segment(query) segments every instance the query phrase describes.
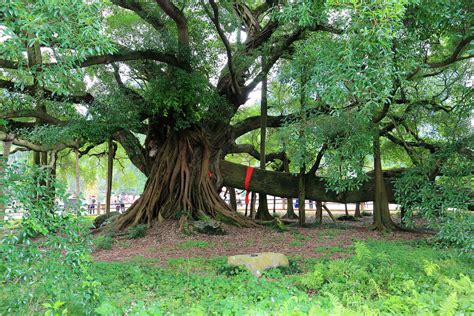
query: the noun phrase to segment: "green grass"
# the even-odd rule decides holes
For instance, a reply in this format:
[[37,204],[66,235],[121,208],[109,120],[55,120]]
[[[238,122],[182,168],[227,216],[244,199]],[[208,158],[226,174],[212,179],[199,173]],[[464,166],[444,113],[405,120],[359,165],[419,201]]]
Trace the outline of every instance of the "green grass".
[[316,247],[314,250],[314,252],[319,254],[321,253],[325,255],[328,255],[338,253],[350,253],[352,249],[339,247],[337,246],[323,246],[321,247]]
[[[226,263],[226,257],[180,259],[171,259],[162,267],[141,264],[137,261],[125,263],[96,263],[94,273],[101,285],[102,305],[100,310],[104,314],[118,315],[130,308],[133,313],[161,314],[167,312],[181,315],[228,314],[311,314],[439,314],[448,315],[458,312],[468,314],[474,312],[474,306],[471,302],[474,294],[472,261],[459,257],[452,251],[435,249],[423,244],[407,242],[368,241],[349,248],[325,247],[319,249],[326,254],[339,252],[354,253],[350,259],[331,260],[327,258],[304,258],[300,256],[291,257],[305,273],[290,275],[272,272],[266,273],[260,282],[248,273],[238,273],[232,276],[217,273]],[[319,293],[312,296],[306,293]]]
[[309,236],[304,235],[302,234],[298,231],[294,231],[293,230],[292,235],[295,240],[303,241],[307,240],[311,240],[312,238]]
[[304,245],[301,241],[297,240],[292,240],[294,241],[289,242],[289,246],[292,247],[302,247]]
[[189,240],[180,243],[176,245],[176,248],[182,250],[188,250],[194,248],[209,248],[210,246],[210,244],[209,243],[205,241],[195,240]]
[[[323,247],[314,249],[327,255],[340,252],[353,254],[350,258],[333,260],[326,256],[312,259],[294,255],[290,259],[303,271],[295,274],[287,274],[275,269],[265,272],[260,281],[245,271],[232,274],[219,272],[226,267],[227,257],[193,258],[176,258],[163,262],[138,256],[127,262],[115,263],[96,262],[91,269],[92,277],[98,284],[99,301],[95,312],[100,315],[161,315],[165,314],[186,315],[205,315],[209,314],[242,315],[323,315],[436,314],[449,315],[474,313],[474,284],[470,281],[474,276],[472,259],[459,257],[455,251],[436,249],[422,242],[380,241],[364,241],[347,248],[337,247]],[[206,248],[212,245],[203,241],[188,241],[180,244],[181,249]],[[11,296],[10,287],[4,286],[0,291],[0,302],[8,300]],[[68,293],[64,292],[62,297],[52,297],[52,302],[63,301],[68,307]],[[26,304],[23,313],[29,309]]]

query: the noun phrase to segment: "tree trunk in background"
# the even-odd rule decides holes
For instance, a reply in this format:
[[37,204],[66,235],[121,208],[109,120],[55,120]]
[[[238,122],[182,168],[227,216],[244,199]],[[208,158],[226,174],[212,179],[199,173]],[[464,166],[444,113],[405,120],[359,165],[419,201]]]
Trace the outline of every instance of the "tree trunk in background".
[[275,216],[276,212],[276,196],[274,196],[273,199],[273,216]]
[[[293,199],[292,198],[288,198],[287,201],[287,212],[283,217],[283,218],[288,219],[297,219],[298,217],[294,211],[293,203]],[[285,156],[283,162],[283,168],[284,172],[289,173],[289,163],[287,158],[285,154]]]
[[109,139],[108,144],[108,156],[107,169],[106,202],[106,215],[110,214],[111,196],[112,192],[113,170],[113,164],[115,156],[116,150],[113,142],[112,139]]
[[360,207],[361,203],[356,203],[355,206],[355,211],[354,216],[359,218],[363,216],[361,214]]
[[47,152],[46,154],[47,166],[47,170],[48,176],[46,186],[47,186],[48,194],[49,197],[48,200],[50,204],[51,209],[53,209],[55,204],[56,192],[56,186],[55,186],[57,167],[57,152],[52,150],[49,154],[49,159],[47,156]]
[[255,213],[256,195],[256,193],[255,192],[251,192],[250,205],[250,218],[255,219],[256,214]]
[[80,184],[80,180],[79,161],[79,151],[76,151],[75,154],[76,154],[75,161],[75,178],[76,190],[75,195],[76,193],[76,198],[79,198],[81,193]]
[[[266,158],[265,160],[266,149],[265,145],[266,139],[267,113],[267,76],[265,76],[262,81],[261,98],[261,105],[260,128],[260,168],[265,170],[266,166]],[[268,206],[267,198],[266,194],[259,193],[259,205],[256,216],[257,219],[266,220],[270,220],[274,217],[269,213]],[[264,58],[262,56],[262,67]]]
[[388,198],[384,180],[383,177],[383,173],[381,161],[380,140],[380,135],[378,134],[374,136],[373,146],[374,154],[374,174],[375,188],[374,201],[373,222],[372,227],[374,230],[378,230],[382,231],[386,230],[390,231],[397,228],[393,222],[390,215]]
[[299,177],[299,184],[298,205],[298,213],[300,227],[301,226],[305,225],[305,169],[303,166],[300,170]]
[[235,188],[231,187],[228,187],[229,191],[229,194],[230,206],[232,210],[237,211],[237,207],[236,192]]
[[[305,72],[305,68],[303,64],[303,69],[300,82],[300,99],[301,119],[299,135],[303,148],[303,152],[302,156],[304,160],[306,156],[306,139],[305,135],[306,119],[305,106],[306,94],[305,87],[306,83]],[[305,181],[306,167],[304,161],[301,167],[300,166],[299,174],[298,189],[299,187],[298,200],[298,209],[299,223],[302,227],[305,223],[305,201],[306,197],[305,194],[306,190],[305,185]]]
[[347,208],[347,203],[344,203],[345,207],[345,216],[349,216],[348,207]]
[[8,201],[7,194],[4,190],[3,184],[3,180],[5,176],[6,168],[8,164],[8,160],[10,153],[11,149],[12,141],[4,141],[3,144],[3,154],[2,158],[0,162],[0,222],[3,222],[6,211]]
[[322,222],[322,210],[323,212],[322,202],[320,201],[316,201],[316,215],[315,222],[321,224]]

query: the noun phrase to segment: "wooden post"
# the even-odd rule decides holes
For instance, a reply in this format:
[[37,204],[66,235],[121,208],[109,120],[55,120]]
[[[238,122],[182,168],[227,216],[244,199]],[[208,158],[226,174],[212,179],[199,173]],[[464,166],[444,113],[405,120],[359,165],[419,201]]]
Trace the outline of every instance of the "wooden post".
[[332,213],[327,207],[327,206],[323,204],[322,206],[326,211],[334,223],[337,223],[335,218]]

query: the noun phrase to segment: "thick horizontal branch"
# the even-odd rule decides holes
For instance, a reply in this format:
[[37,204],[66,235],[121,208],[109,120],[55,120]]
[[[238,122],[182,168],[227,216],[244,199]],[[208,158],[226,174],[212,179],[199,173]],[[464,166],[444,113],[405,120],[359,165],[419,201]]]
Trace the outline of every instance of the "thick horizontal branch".
[[[83,95],[69,95],[69,96],[57,94],[51,91],[46,89],[42,89],[42,97],[49,100],[54,101],[60,102],[81,103],[91,103],[94,99],[92,95],[87,93]],[[36,96],[36,91],[37,87],[36,85],[32,85],[21,87],[17,86],[13,81],[5,80],[0,79],[0,89],[2,88],[7,90],[11,92],[18,93],[26,94],[32,96]]]
[[459,57],[459,56],[464,49],[464,48],[468,46],[473,39],[474,41],[474,35],[470,35],[459,42],[457,46],[455,48],[451,55],[443,60],[436,62],[428,62],[427,65],[431,68],[437,68],[446,66],[458,61]]
[[8,60],[1,60],[0,58],[0,68],[9,69],[18,69],[19,65],[17,62]]
[[163,22],[152,12],[150,12],[150,9],[144,7],[142,2],[138,0],[112,0],[112,4],[113,3],[121,7],[135,12],[138,16],[151,25],[157,30],[161,30],[164,26]]
[[131,51],[133,50],[127,51],[123,50],[113,54],[108,54],[96,56],[91,56],[87,58],[83,61],[79,63],[79,67],[87,67],[95,65],[108,64],[116,62],[120,62],[136,60],[153,60],[159,62],[165,63],[169,65],[188,70],[188,69],[180,64],[175,56],[171,54],[165,53],[155,50],[149,49],[151,50]]
[[[260,152],[256,150],[254,146],[249,144],[236,144],[234,143],[229,149],[226,154],[235,154],[244,153],[248,154],[257,160],[260,160],[261,154],[260,156]],[[285,152],[280,152],[276,153],[270,153],[265,155],[265,161],[267,162],[271,162],[278,159],[279,160],[283,161],[284,160],[286,155]]]
[[0,118],[8,119],[15,118],[26,118],[30,117],[39,119],[43,122],[55,125],[63,125],[66,123],[40,110],[21,110],[19,111],[14,111],[6,113],[0,114]]
[[[373,201],[374,197],[374,182],[370,180],[364,183],[359,189],[339,194],[332,191],[326,191],[326,184],[323,178],[308,174],[305,179],[306,191],[305,195],[307,199],[326,202],[353,203],[369,201]],[[280,197],[294,198],[298,198],[298,177],[292,174],[265,170],[255,168],[249,186],[249,190],[252,191]],[[245,189],[244,186],[247,167],[242,165],[233,163],[226,161],[221,161],[220,166],[224,185],[240,189]],[[388,198],[391,203],[395,203],[393,185],[391,178],[385,178]]]
[[39,152],[46,152],[54,150],[55,151],[59,151],[68,147],[73,147],[73,144],[64,144],[60,143],[53,145],[42,145],[33,143],[26,140],[20,139],[18,138],[14,135],[5,133],[0,131],[0,141],[8,140],[12,140],[12,144],[18,146],[31,150]]
[[[245,119],[240,122],[236,123],[233,127],[233,134],[235,139],[253,130],[260,128],[260,120],[261,120],[260,116],[253,116]],[[281,115],[279,116],[268,116],[267,121],[267,127],[274,128],[281,127],[283,123],[295,116],[291,115]]]

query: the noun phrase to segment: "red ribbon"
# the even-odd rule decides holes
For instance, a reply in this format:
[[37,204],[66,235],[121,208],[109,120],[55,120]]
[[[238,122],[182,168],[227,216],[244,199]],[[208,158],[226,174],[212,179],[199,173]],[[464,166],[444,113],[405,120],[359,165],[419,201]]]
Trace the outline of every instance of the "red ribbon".
[[249,203],[249,197],[250,191],[248,191],[249,186],[252,176],[254,169],[254,167],[250,166],[248,166],[246,172],[245,182],[244,185],[244,189],[247,190],[245,198],[245,204],[248,205]]

